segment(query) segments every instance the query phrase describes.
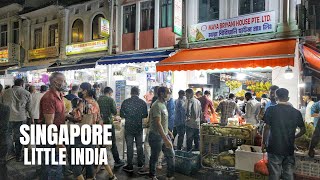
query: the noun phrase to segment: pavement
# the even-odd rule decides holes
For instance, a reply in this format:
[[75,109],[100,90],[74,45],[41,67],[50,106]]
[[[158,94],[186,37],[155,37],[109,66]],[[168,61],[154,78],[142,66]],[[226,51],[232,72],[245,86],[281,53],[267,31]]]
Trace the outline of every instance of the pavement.
[[[39,170],[41,166],[28,165],[24,165],[23,162],[16,162],[13,158],[13,160],[8,161],[7,165],[8,171],[9,180],[38,180],[37,173],[37,169]],[[196,173],[189,176],[178,173],[175,173],[175,179],[178,180],[197,180],[195,179],[204,180],[220,179],[225,180],[233,180],[238,179],[236,175],[231,176],[225,175],[221,172],[217,171],[216,173],[211,170],[202,169]],[[149,179],[148,176],[142,176],[137,174],[138,169],[134,168],[134,173],[128,173],[122,170],[122,168],[115,169],[114,167],[113,171],[119,180],[142,180]],[[119,153],[120,157],[124,159],[123,146],[123,131],[116,131],[117,143]],[[96,180],[104,180],[108,179],[108,173],[104,170],[100,170],[96,176]],[[158,179],[162,180],[166,180],[166,166],[163,166],[162,170],[157,170],[157,175]],[[72,175],[64,177],[64,180],[71,180],[75,179]],[[114,162],[110,162],[110,164],[113,168],[113,163]]]

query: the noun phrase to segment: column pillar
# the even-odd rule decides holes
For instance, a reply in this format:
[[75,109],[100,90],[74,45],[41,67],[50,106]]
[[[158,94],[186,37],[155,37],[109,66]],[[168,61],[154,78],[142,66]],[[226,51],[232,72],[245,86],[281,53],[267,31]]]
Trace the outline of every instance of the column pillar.
[[296,17],[296,10],[297,0],[290,0],[289,3],[289,19],[288,17],[289,21],[290,29],[293,30],[298,30],[297,22]]
[[109,13],[110,11],[110,26],[109,24],[110,30],[109,28],[110,32],[108,33],[110,33],[108,43],[108,54],[111,55],[112,55],[113,43],[113,37],[114,33],[113,29],[114,25],[114,0],[110,0],[112,1],[108,4],[112,7],[108,8],[110,9]]
[[182,38],[180,42],[180,44],[179,42],[181,48],[188,48],[188,30],[187,26],[188,28],[187,17],[187,0],[182,0]]
[[139,45],[140,29],[140,23],[141,17],[140,19],[141,13],[141,4],[142,3],[138,2],[136,4],[136,25],[135,40],[135,50],[138,51],[139,49]]
[[290,28],[288,24],[288,0],[279,0],[279,8],[280,6],[279,11],[279,21],[277,31],[279,32],[283,32],[290,31]]
[[67,58],[66,53],[66,45],[70,44],[69,43],[69,10],[65,9],[64,9],[59,12],[59,43],[60,52],[60,56],[59,54],[60,59],[65,59]]
[[160,0],[155,0],[155,6],[154,13],[155,11],[154,28],[154,48],[157,49],[159,45],[159,30],[160,26],[159,28],[160,20]]

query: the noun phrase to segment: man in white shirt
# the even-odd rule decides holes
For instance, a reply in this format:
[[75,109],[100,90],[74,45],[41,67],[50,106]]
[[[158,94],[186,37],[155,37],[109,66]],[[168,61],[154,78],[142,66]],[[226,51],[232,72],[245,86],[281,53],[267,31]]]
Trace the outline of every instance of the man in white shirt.
[[247,102],[245,109],[245,114],[243,116],[244,120],[245,118],[246,123],[249,123],[253,125],[257,124],[257,108],[261,107],[260,106],[260,103],[255,99],[252,97],[252,93],[251,92],[247,92],[245,95],[245,100],[246,98]]
[[39,123],[39,115],[40,105],[40,101],[43,95],[43,93],[41,93],[37,92],[35,86],[31,85],[29,88],[29,92],[31,93],[31,111],[33,112],[34,118],[35,123]]
[[305,122],[308,123],[312,123],[314,122],[314,118],[311,115],[311,108],[314,103],[314,101],[312,101],[310,94],[307,94],[303,96],[303,101],[307,104],[306,108],[305,117]]

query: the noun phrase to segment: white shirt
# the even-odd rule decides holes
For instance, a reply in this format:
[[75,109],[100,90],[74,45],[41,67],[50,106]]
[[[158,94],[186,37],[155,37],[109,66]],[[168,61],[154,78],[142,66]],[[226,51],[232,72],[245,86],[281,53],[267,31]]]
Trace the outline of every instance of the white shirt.
[[40,109],[40,101],[43,95],[42,93],[36,92],[34,93],[32,93],[31,96],[31,111],[33,112],[34,118],[35,119],[39,119]]
[[311,116],[311,108],[314,103],[315,102],[311,101],[307,104],[305,118],[305,122],[309,123],[314,122],[314,118],[312,117]]
[[246,121],[246,123],[249,123],[254,125],[257,124],[257,108],[261,107],[260,106],[260,103],[255,99],[250,99],[247,103],[245,109],[245,113],[244,117]]

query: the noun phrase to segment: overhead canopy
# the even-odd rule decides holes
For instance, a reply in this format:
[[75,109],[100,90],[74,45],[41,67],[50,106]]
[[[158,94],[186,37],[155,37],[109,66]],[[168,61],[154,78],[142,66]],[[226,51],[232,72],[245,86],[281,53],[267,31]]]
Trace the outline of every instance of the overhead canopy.
[[294,62],[296,43],[296,39],[290,39],[286,40],[278,40],[266,42],[258,43],[244,44],[229,46],[224,46],[208,48],[182,50],[174,55],[162,61],[157,64],[157,71],[176,71],[197,70],[220,69],[243,68],[272,67],[280,66],[282,67],[290,65],[290,66],[294,66]]
[[62,64],[56,63],[51,66],[46,70],[49,72],[61,71],[74,70],[84,69],[91,68],[95,68],[96,62],[96,61],[100,59],[100,58],[95,57],[97,58],[85,58],[78,61],[74,63],[64,64]]
[[303,54],[310,67],[318,71],[320,71],[320,53],[314,50],[313,49],[306,46],[303,46]]
[[6,74],[6,70],[11,67],[19,65],[17,64],[9,64],[1,65],[0,63],[0,75],[5,75]]
[[122,54],[111,56],[107,56],[103,58],[102,58],[98,61],[97,62],[98,65],[119,64],[132,63],[153,62],[161,61],[169,56],[170,53],[174,52],[174,50],[163,50],[159,51],[143,52],[127,54]]

